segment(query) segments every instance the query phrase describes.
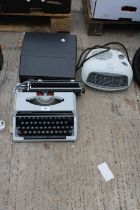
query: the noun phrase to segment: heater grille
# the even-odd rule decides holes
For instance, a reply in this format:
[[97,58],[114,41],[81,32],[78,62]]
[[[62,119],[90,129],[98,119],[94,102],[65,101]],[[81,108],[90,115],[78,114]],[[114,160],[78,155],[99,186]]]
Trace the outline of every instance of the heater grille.
[[88,77],[86,82],[90,84],[91,85],[103,87],[115,88],[116,87],[124,87],[128,86],[128,78],[126,76],[112,75],[104,75],[96,73],[90,73]]

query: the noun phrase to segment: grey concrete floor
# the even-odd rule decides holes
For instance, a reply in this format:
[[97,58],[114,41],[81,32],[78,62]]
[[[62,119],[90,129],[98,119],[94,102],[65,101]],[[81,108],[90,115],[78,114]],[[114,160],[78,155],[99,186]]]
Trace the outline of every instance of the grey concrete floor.
[[72,8],[71,6],[72,11],[80,11],[82,7],[82,0],[72,0]]
[[[18,81],[18,72],[21,47],[20,43],[23,38],[23,33],[8,33],[0,32],[0,43],[2,44],[5,61],[8,65],[6,77],[0,89],[0,118],[6,122],[6,130],[0,133],[0,210],[98,210],[140,210],[140,128],[140,101],[139,103],[140,92],[139,88],[133,83],[129,89],[121,92],[108,93],[94,90],[86,87],[86,94],[77,98],[78,126],[78,140],[74,143],[27,143],[21,144],[13,142],[10,132],[10,128],[12,124],[12,100],[13,98],[12,91]],[[77,35],[78,43],[77,42],[78,58],[83,49],[92,45],[98,44],[102,44],[113,41],[117,41],[122,42],[127,48],[131,59],[139,46],[140,48],[140,30],[134,29],[121,29],[117,27],[116,29],[105,29],[103,36],[87,36],[82,13],[74,9],[77,11],[72,13],[72,21],[71,32]],[[105,182],[98,170],[96,166],[105,161],[107,162],[115,177],[112,181]],[[77,79],[80,79],[80,70],[77,75]],[[80,8],[80,1],[75,8]]]

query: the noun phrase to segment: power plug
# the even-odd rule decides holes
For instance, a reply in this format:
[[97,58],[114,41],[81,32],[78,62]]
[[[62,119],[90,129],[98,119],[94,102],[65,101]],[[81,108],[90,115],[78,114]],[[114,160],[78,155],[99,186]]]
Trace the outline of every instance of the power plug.
[[2,119],[2,121],[0,121],[0,131],[6,130],[5,129],[5,123]]

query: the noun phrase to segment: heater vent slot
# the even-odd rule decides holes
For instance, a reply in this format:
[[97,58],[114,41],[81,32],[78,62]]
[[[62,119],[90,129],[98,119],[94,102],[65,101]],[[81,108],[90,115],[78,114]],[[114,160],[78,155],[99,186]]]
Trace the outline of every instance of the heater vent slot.
[[119,87],[124,87],[128,86],[128,80],[127,76],[113,75],[104,75],[96,73],[90,73],[87,79],[87,83],[89,83],[91,85],[103,87],[108,87],[112,88]]

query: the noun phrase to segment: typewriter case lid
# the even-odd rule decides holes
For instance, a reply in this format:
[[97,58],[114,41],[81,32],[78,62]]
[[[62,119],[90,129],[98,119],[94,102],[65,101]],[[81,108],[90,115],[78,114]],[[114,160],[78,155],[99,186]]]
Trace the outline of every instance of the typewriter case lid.
[[75,70],[77,54],[77,39],[75,35],[60,33],[62,34],[49,33],[27,32],[25,35],[21,53],[20,62],[20,73],[19,71],[20,82],[31,79],[54,79],[58,80],[62,79],[66,80],[67,79],[75,79]]

